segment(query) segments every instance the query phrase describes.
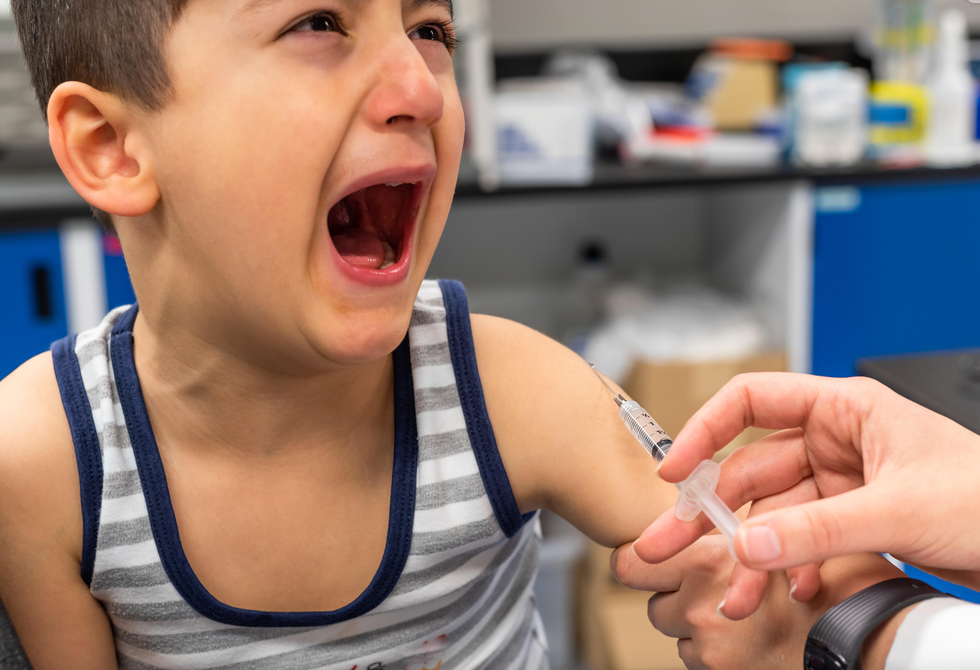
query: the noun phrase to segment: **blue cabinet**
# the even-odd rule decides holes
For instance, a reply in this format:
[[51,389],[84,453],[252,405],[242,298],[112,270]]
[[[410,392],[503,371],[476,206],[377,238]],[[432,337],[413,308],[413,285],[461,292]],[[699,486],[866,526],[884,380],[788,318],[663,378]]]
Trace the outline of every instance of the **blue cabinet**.
[[68,333],[59,238],[57,229],[38,231],[5,233],[0,236],[0,341],[0,378],[4,377],[29,358],[48,349],[51,343]]
[[110,310],[122,305],[134,304],[136,300],[121,247],[117,238],[104,234],[103,239],[104,263],[107,305]]
[[860,357],[943,350],[980,346],[980,182],[901,184],[818,188],[815,194],[816,208],[814,248],[812,370],[816,375],[851,376]]

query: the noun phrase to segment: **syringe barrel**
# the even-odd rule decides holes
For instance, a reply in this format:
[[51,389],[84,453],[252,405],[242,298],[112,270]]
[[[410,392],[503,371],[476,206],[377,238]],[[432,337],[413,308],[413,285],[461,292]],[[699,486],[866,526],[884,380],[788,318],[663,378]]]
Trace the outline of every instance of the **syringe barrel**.
[[619,413],[625,425],[650,454],[659,461],[663,460],[672,445],[672,440],[653,418],[636,401],[626,401],[620,406]]

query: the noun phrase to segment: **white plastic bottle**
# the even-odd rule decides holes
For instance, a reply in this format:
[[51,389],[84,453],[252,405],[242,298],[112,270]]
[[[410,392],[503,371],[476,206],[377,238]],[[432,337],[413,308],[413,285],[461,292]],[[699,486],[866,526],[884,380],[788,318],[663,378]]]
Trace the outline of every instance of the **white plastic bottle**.
[[947,9],[941,15],[939,27],[939,38],[935,68],[929,81],[930,103],[929,131],[926,140],[926,160],[930,165],[945,167],[972,164],[975,160],[975,144],[977,91],[975,82],[969,69],[969,51],[967,21],[963,13],[956,9]]

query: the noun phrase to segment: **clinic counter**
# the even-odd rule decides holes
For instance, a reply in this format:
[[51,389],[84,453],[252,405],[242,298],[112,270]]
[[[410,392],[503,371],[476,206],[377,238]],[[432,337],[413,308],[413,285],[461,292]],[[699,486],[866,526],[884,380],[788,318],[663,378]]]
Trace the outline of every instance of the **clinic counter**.
[[504,185],[489,194],[479,187],[474,169],[464,165],[461,169],[456,192],[457,196],[541,194],[588,190],[600,191],[632,189],[661,189],[695,187],[717,187],[786,181],[808,181],[817,186],[850,185],[933,181],[972,180],[980,178],[980,164],[957,168],[936,168],[926,167],[890,168],[869,162],[841,168],[812,168],[783,165],[764,167],[711,167],[653,164],[629,166],[610,161],[596,163],[593,179],[585,184],[564,184]]
[[[842,168],[808,168],[782,165],[769,167],[710,167],[655,165],[624,166],[612,161],[598,161],[593,178],[586,184],[503,185],[493,192],[484,191],[477,182],[475,170],[465,162],[461,168],[456,192],[457,198],[486,197],[645,189],[708,188],[789,181],[808,181],[817,186],[935,181],[963,181],[980,179],[980,164],[967,167],[942,169],[924,167],[904,168],[887,168],[870,163]],[[22,228],[62,219],[88,215],[89,209],[64,178],[46,147],[0,150],[0,229]]]

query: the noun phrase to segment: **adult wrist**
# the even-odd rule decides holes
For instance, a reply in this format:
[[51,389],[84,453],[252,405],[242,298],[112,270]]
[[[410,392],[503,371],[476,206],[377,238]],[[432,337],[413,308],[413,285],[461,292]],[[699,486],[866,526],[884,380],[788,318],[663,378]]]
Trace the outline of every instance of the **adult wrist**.
[[[901,577],[876,583],[854,594],[826,611],[811,628],[804,652],[804,670],[857,670],[862,667],[862,649],[869,635],[897,614],[926,599],[946,595],[923,582],[905,577]],[[878,662],[880,649],[877,642],[873,645],[874,662]],[[887,627],[883,632],[892,631],[890,639],[894,640],[894,631]],[[890,647],[890,642],[883,638],[880,643]]]
[[869,634],[864,643],[861,653],[861,670],[884,670],[888,655],[894,642],[897,632],[905,618],[919,603],[917,602],[900,611],[885,621]]

